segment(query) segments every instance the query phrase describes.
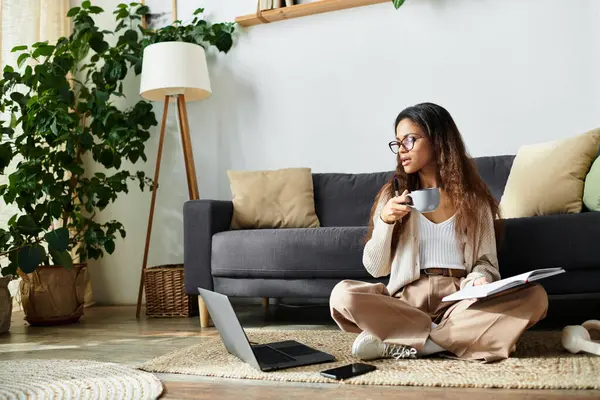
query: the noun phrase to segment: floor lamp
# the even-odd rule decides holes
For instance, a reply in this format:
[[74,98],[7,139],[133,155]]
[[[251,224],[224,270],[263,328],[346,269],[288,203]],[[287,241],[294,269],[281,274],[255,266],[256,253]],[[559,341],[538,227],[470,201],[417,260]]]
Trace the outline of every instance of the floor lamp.
[[[140,95],[150,101],[164,101],[164,104],[154,178],[154,182],[158,184],[169,102],[177,102],[177,115],[179,132],[181,136],[189,195],[190,200],[198,199],[199,195],[186,107],[186,101],[195,101],[205,99],[211,95],[210,82],[204,48],[196,44],[181,42],[166,42],[151,45],[145,48],[143,55],[142,73],[140,88]],[[157,185],[155,184],[152,191],[151,201],[142,266],[136,312],[136,319],[140,316],[141,305],[144,286],[144,274],[147,267],[149,247],[150,243],[156,198]],[[201,326],[208,326],[208,312],[199,296]]]

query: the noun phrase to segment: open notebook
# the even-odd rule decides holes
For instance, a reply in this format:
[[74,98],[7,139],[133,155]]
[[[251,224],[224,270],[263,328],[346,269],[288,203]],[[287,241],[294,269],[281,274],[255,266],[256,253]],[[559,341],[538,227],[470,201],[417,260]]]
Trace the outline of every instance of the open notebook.
[[442,301],[455,301],[459,300],[486,297],[527,283],[563,273],[566,271],[562,268],[548,268],[544,269],[540,269],[521,274],[483,285],[468,287],[443,298]]

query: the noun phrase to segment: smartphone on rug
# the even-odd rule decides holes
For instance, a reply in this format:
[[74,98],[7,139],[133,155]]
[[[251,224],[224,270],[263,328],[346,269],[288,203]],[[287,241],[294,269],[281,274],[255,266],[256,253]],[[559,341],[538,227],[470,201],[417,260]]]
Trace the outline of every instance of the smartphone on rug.
[[322,376],[333,379],[340,380],[346,379],[360,375],[376,370],[376,367],[372,365],[361,363],[354,363],[343,366],[322,371],[320,373]]

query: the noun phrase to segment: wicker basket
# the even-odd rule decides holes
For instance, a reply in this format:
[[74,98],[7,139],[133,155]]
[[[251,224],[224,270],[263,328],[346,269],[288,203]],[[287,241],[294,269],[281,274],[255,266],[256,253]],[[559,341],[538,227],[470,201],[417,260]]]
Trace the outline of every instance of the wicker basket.
[[144,275],[146,296],[146,315],[150,317],[187,317],[198,315],[198,306],[195,296],[190,296],[185,293],[184,286],[184,269],[182,264],[175,264],[171,265],[163,265],[145,269]]

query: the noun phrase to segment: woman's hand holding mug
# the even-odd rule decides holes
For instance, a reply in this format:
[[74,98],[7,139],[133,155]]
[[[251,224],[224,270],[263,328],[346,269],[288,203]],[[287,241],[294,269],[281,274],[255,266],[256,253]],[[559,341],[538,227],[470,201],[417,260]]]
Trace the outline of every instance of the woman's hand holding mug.
[[406,215],[411,211],[411,207],[405,204],[409,203],[409,199],[407,196],[409,192],[406,189],[400,196],[396,196],[391,198],[386,204],[382,210],[380,216],[382,221],[388,224],[392,224],[399,220]]

